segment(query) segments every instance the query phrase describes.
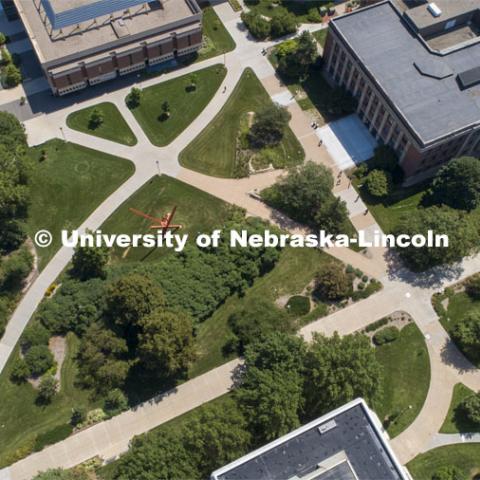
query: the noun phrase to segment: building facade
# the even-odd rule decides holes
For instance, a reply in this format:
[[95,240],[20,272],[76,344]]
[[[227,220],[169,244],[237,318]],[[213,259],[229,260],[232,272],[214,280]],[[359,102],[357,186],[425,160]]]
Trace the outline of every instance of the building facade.
[[324,52],[325,73],[333,83],[346,89],[358,100],[357,113],[374,137],[381,143],[389,145],[394,149],[407,176],[414,175],[433,170],[451,158],[466,155],[480,156],[480,13],[478,0],[459,0],[455,2],[438,0],[442,14],[435,18],[427,9],[428,3],[402,12],[389,0],[353,12],[331,21]]
[[155,0],[148,2],[141,0],[33,0],[14,0],[17,10],[54,94],[62,95],[113,79],[119,76],[196,52],[202,47],[202,12],[195,0]]

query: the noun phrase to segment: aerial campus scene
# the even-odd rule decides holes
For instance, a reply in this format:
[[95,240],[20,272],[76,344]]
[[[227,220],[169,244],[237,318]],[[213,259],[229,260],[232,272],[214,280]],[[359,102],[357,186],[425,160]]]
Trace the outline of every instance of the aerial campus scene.
[[480,0],[0,0],[0,480],[480,480]]

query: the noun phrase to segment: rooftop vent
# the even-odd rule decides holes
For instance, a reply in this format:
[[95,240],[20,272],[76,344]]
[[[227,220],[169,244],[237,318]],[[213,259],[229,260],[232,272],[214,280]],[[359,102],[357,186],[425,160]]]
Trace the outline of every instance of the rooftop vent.
[[480,66],[479,66],[472,69],[462,72],[458,74],[457,79],[462,89],[466,89],[474,86],[480,83]]
[[430,2],[427,6],[428,11],[432,14],[433,17],[439,17],[442,13],[441,9],[434,3],[432,2],[431,4]]
[[329,421],[319,426],[318,429],[319,433],[322,435],[331,430],[335,428],[337,425],[334,419]]

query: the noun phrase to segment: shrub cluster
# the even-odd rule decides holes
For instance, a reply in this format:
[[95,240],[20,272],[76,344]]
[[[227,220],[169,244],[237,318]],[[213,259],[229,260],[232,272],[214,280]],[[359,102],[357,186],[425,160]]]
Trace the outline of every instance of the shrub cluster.
[[379,346],[388,343],[395,341],[399,336],[400,332],[398,328],[394,326],[391,326],[383,328],[374,334],[373,339],[374,343]]

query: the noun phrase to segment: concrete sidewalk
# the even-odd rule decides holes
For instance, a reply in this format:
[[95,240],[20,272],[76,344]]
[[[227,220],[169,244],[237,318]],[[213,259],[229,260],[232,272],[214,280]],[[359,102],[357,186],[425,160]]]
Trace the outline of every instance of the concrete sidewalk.
[[227,393],[232,387],[232,376],[237,368],[242,363],[238,360],[233,360],[207,373],[187,382],[168,392],[140,405],[109,420],[98,424],[69,437],[60,443],[53,445],[18,462],[7,468],[0,471],[0,480],[28,480],[41,471],[53,468],[71,468],[96,456],[109,460],[127,451],[130,442],[134,436],[144,433],[168,421]]

